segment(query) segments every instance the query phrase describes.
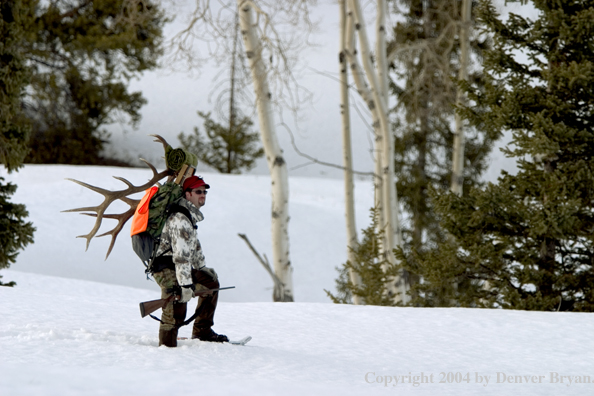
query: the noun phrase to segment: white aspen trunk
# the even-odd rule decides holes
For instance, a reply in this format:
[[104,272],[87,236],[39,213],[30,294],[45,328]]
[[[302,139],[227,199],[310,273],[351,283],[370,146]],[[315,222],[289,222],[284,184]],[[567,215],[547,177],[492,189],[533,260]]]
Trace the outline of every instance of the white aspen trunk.
[[[380,86],[380,96],[384,102],[384,106],[387,110],[388,97],[386,88],[387,84],[383,84],[387,81],[387,68],[382,67],[387,64],[385,57],[381,59],[384,52],[378,49],[383,45],[385,49],[385,36],[378,33],[376,43],[377,73]],[[379,177],[374,184],[375,203],[375,207],[379,209],[378,214],[378,233],[382,234],[381,241],[382,245],[380,249],[380,254],[385,255],[386,237],[388,236],[383,232],[383,228],[386,223],[386,219],[385,210],[383,202],[383,180]],[[377,121],[375,129],[376,134],[375,145],[375,160],[374,173],[377,175],[383,175],[383,142],[381,130],[376,126],[380,124]],[[379,26],[383,25],[384,19],[382,13],[379,12],[379,3],[376,21],[376,27],[379,33]]]
[[[378,232],[381,237],[381,254],[384,254],[386,243],[385,241],[386,235],[382,228],[386,221],[385,207],[383,197],[384,191],[383,187],[384,183],[382,176],[383,172],[383,141],[376,126],[374,145],[374,175],[375,173],[374,182],[374,204],[377,211]],[[377,116],[374,115],[374,125],[378,125]]]
[[386,0],[377,0],[376,31],[377,38],[376,39],[376,58],[377,62],[376,65],[378,80],[380,87],[380,95],[382,98],[387,109],[389,108],[388,75],[386,43]]
[[[464,156],[465,144],[465,139],[463,127],[463,121],[457,112],[455,118],[455,126],[456,130],[454,138],[453,157],[451,184],[451,191],[461,197],[463,190]],[[463,0],[462,5],[462,22],[460,30],[460,49],[461,53],[460,62],[459,79],[463,81],[468,81],[469,45],[469,34],[471,19],[471,10],[472,4],[471,0]],[[457,105],[462,107],[466,102],[466,94],[458,87],[457,94]]]
[[[390,144],[391,136],[387,114],[387,109],[380,93],[378,78],[371,62],[371,56],[369,42],[359,0],[349,0],[349,8],[352,12],[356,24],[361,50],[361,56],[364,70],[371,87],[371,100],[369,108],[377,113],[381,138],[383,167],[382,172],[382,205],[384,209],[385,221],[383,228],[386,235],[385,244],[386,259],[391,263],[397,262],[392,250],[397,246],[399,229],[397,217],[397,200],[395,186],[393,152],[393,148]],[[397,277],[389,286],[388,293],[393,296],[395,302],[399,302],[406,298],[405,293],[405,286],[402,277]]]
[[256,98],[260,133],[271,177],[272,203],[271,221],[272,227],[273,266],[275,273],[284,286],[281,294],[273,296],[274,301],[294,301],[292,277],[292,269],[289,258],[289,243],[288,228],[289,216],[288,211],[289,193],[288,170],[280,148],[274,126],[271,101],[271,94],[268,84],[266,68],[262,56],[262,47],[256,31],[256,25],[253,14],[253,1],[239,0],[237,1],[243,40],[252,76]]
[[[354,189],[352,155],[350,117],[348,83],[348,72],[346,50],[347,33],[346,30],[346,0],[339,0],[340,26],[340,49],[339,56],[341,112],[343,147],[343,163],[345,168],[344,175],[345,201],[345,211],[347,238],[347,258],[351,263],[355,263],[355,255],[353,250],[358,243],[357,238],[354,202]],[[361,277],[354,271],[349,268],[349,276],[351,283],[357,287],[361,287]],[[362,304],[361,297],[353,294],[353,302],[356,306]]]
[[[376,66],[379,84],[380,96],[383,100],[386,111],[386,117],[389,107],[389,84],[387,54],[387,43],[386,39],[387,31],[386,17],[387,13],[387,4],[386,0],[377,0],[376,31],[376,56],[377,62]],[[395,204],[391,219],[394,229],[395,246],[402,246],[403,240],[401,228],[396,185],[394,176],[392,184],[390,183],[391,194],[394,198]],[[392,133],[387,133],[387,144],[389,148],[389,160],[392,165],[392,172],[394,165],[394,141]],[[409,297],[406,293],[410,285],[402,279],[399,288],[400,293],[399,298],[404,303],[408,302]]]
[[[357,55],[355,37],[355,23],[352,11],[347,8],[346,39],[346,44],[345,53],[347,57],[356,87],[359,94],[367,105],[373,117],[372,124],[374,127],[374,176],[374,206],[378,212],[378,227],[381,231],[381,225],[385,223],[384,207],[382,198],[383,194],[382,169],[382,138],[378,127],[379,123],[379,118],[377,114],[377,108],[374,109],[372,95],[369,88],[366,83],[364,73],[356,55]],[[385,237],[385,233],[381,232],[382,244]]]

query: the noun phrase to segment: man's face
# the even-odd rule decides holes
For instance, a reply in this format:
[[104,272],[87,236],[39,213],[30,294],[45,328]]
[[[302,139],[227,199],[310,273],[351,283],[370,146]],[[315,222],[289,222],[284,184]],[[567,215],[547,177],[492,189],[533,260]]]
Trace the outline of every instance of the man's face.
[[192,190],[186,192],[186,199],[196,206],[199,209],[203,206],[205,205],[207,189],[203,186],[192,189]]

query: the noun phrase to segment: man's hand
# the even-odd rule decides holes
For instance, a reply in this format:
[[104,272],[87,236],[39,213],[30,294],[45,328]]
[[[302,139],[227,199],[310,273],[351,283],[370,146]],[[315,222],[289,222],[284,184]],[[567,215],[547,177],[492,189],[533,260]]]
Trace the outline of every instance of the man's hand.
[[181,295],[179,300],[177,301],[180,303],[186,303],[191,300],[192,297],[194,297],[193,285],[189,285],[191,286],[182,286],[181,289]]

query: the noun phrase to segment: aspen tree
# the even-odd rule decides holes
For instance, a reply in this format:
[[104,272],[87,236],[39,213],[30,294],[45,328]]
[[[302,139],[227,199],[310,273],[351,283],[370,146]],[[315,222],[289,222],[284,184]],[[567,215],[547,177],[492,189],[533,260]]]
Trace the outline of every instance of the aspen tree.
[[[340,106],[342,126],[343,156],[345,197],[345,211],[347,238],[347,258],[349,262],[355,263],[355,254],[354,250],[357,244],[357,235],[355,218],[354,197],[354,189],[351,138],[348,83],[348,68],[346,56],[347,42],[346,28],[347,24],[346,5],[346,0],[339,0],[340,26],[339,34],[340,38],[339,66],[340,78]],[[352,284],[358,287],[361,283],[360,276],[351,268],[349,271],[349,277]],[[361,299],[358,295],[353,295],[353,303],[357,305],[361,304]]]
[[267,71],[262,54],[262,47],[257,32],[257,22],[254,16],[254,5],[252,1],[238,0],[239,19],[246,53],[251,71],[254,88],[260,131],[266,158],[271,177],[272,197],[272,208],[271,212],[272,234],[273,267],[276,275],[282,283],[282,292],[280,296],[274,296],[275,301],[293,301],[292,267],[289,258],[289,236],[288,231],[289,215],[288,211],[289,195],[288,170],[276,135],[271,102],[272,95],[268,85]]
[[[354,47],[353,39],[347,40],[349,60],[357,88],[373,115],[376,132],[376,155],[376,171],[380,171],[381,179],[381,192],[376,198],[379,202],[380,215],[379,227],[383,230],[384,238],[382,242],[383,252],[387,261],[390,265],[398,263],[393,253],[394,249],[402,243],[398,213],[398,202],[395,184],[392,139],[387,113],[387,106],[378,74],[372,63],[370,46],[367,31],[360,4],[358,0],[348,0],[349,17],[353,19],[348,25],[350,38],[356,31],[360,48],[361,68]],[[406,301],[406,285],[401,276],[396,276],[389,285],[387,292],[397,301]],[[378,13],[385,12],[385,5],[383,1],[378,1]],[[386,72],[385,66],[380,66],[384,76]],[[379,19],[381,27],[383,18],[380,14]],[[380,160],[382,169],[377,168]],[[385,45],[379,50],[385,52]]]
[[[455,116],[455,130],[452,165],[451,191],[460,196],[462,195],[464,164],[464,150],[465,140],[462,116],[458,112]],[[459,81],[468,82],[469,53],[470,29],[472,0],[462,0],[462,8],[461,12],[462,16],[461,25],[459,30],[460,50],[460,58]],[[466,99],[465,94],[462,88],[458,87],[456,104],[459,107],[466,105]]]

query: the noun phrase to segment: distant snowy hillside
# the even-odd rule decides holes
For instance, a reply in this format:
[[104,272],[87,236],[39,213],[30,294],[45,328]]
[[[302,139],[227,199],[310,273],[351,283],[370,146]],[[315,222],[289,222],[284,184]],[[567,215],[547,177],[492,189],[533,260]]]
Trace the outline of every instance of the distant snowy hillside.
[[[104,261],[110,237],[94,239],[85,254],[85,240],[74,238],[88,233],[93,227],[94,219],[74,213],[61,213],[62,210],[99,204],[102,200],[102,196],[65,179],[71,178],[110,189],[123,189],[125,185],[111,176],[123,176],[136,185],[144,184],[153,173],[147,169],[55,165],[51,166],[27,165],[17,173],[8,174],[0,167],[0,175],[17,184],[19,188],[11,201],[25,204],[30,214],[29,220],[36,226],[35,243],[19,254],[17,262],[10,269],[36,273],[158,290],[154,282],[146,280],[143,265],[131,248],[128,223],[118,238],[114,249],[107,261]],[[271,257],[270,228],[270,178],[265,176],[214,174],[202,174],[211,186],[203,212],[206,219],[199,224],[199,235],[208,265],[216,269],[224,286],[236,285],[235,290],[222,293],[221,300],[244,302],[271,301],[272,280],[237,233],[245,233],[260,253]],[[330,302],[322,289],[334,290],[335,268],[346,261],[346,239],[344,213],[343,185],[341,180],[306,178],[290,178],[290,252],[294,273],[295,299],[301,302]],[[370,181],[357,181],[356,189],[357,228],[362,229],[369,225],[369,210],[373,203],[373,191]],[[113,228],[115,221],[106,219],[99,234]],[[116,214],[127,210],[127,205],[122,204]]]

